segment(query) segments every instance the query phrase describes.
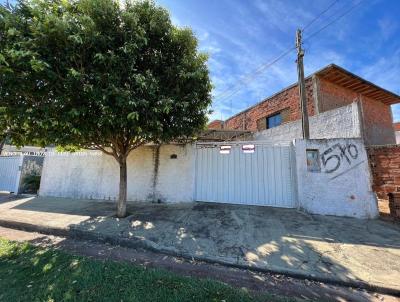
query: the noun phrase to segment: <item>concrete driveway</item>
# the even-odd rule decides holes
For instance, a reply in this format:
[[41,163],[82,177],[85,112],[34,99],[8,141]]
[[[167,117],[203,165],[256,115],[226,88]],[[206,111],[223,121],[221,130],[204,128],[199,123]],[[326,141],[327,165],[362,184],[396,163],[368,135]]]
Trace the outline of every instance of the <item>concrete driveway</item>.
[[295,210],[264,207],[224,205],[201,203],[171,205],[142,203],[130,204],[127,210],[132,214],[124,219],[113,218],[115,204],[107,202],[53,198],[26,198],[0,203],[0,224],[7,226],[20,223],[47,229],[65,230],[88,234],[94,234],[102,238],[111,238],[148,247],[154,250],[234,265],[245,266],[342,283],[361,284],[400,291],[400,225],[380,220],[363,220],[306,214]]

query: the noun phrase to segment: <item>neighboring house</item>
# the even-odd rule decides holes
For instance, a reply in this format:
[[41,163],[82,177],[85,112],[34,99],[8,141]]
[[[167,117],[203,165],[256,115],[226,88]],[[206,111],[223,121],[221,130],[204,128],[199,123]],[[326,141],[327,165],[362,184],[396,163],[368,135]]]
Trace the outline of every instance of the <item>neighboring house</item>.
[[[319,120],[311,118],[310,123],[311,138],[352,137],[362,137],[366,145],[376,145],[395,144],[396,140],[393,125],[391,105],[400,103],[400,96],[399,96],[357,76],[336,65],[332,64],[306,77],[307,108],[310,118],[325,113]],[[263,133],[262,139],[269,138],[273,136],[279,137],[279,140],[290,140],[301,137],[301,112],[298,87],[295,83],[255,105],[229,118],[225,121],[214,121],[210,123],[209,128],[216,129],[221,126],[225,129],[237,129],[248,130]],[[317,133],[319,129],[315,129],[327,124],[323,119],[327,121],[330,129],[325,129],[323,133]],[[297,123],[272,131],[264,131],[292,122]],[[345,120],[342,113],[354,117]],[[354,103],[357,105],[352,108],[348,107],[345,111],[345,106],[349,106]],[[345,128],[341,123],[349,123]]]
[[207,125],[208,129],[212,129],[219,130],[224,128],[224,121],[220,120],[215,120],[211,122]]
[[400,122],[396,122],[398,123],[394,123],[393,126],[395,131],[396,143],[396,144],[400,144]]

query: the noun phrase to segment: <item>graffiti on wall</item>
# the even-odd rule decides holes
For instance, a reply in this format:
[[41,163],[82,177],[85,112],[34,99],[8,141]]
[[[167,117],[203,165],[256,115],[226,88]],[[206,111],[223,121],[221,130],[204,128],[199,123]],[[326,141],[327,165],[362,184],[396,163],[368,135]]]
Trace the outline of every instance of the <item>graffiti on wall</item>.
[[326,173],[332,173],[336,171],[340,168],[343,163],[347,163],[350,167],[353,165],[359,156],[359,152],[357,146],[351,143],[343,144],[337,143],[326,150],[322,153],[321,158],[322,164],[324,168]]

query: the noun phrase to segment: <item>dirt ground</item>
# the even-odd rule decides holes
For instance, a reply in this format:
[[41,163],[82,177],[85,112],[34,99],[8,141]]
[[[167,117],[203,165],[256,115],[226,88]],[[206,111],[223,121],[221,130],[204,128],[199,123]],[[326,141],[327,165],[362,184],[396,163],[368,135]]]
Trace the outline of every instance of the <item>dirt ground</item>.
[[389,200],[387,199],[378,199],[378,205],[380,218],[385,221],[392,222],[390,223],[399,224],[400,226],[400,219],[396,219],[390,215]]
[[380,215],[381,216],[390,216],[389,201],[386,199],[378,199],[378,204]]
[[116,261],[121,261],[151,268],[159,268],[163,269],[187,276],[213,279],[218,280],[236,287],[244,288],[256,292],[264,292],[291,297],[295,297],[317,301],[385,301],[389,302],[400,301],[400,299],[392,296],[379,294],[358,289],[335,286],[313,281],[292,278],[277,274],[257,273],[255,272],[195,261],[188,261],[180,258],[138,249],[127,248],[105,244],[96,243],[88,241],[70,239],[66,238],[16,230],[0,227],[0,236],[11,240],[22,241],[26,241],[38,246],[57,248],[76,255],[91,257],[97,259],[104,259]]

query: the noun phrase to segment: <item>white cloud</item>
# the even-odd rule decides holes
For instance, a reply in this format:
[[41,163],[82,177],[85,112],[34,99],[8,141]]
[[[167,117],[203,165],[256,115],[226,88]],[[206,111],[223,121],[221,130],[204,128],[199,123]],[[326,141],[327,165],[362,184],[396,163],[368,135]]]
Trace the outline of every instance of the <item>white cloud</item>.
[[276,1],[272,1],[256,0],[255,3],[256,7],[260,10],[265,17],[265,19],[271,26],[284,32],[293,32],[293,30],[304,25],[306,21],[312,19],[313,15],[309,9],[305,10],[303,5],[298,5],[298,7],[295,3],[292,7],[288,7],[285,2]]

